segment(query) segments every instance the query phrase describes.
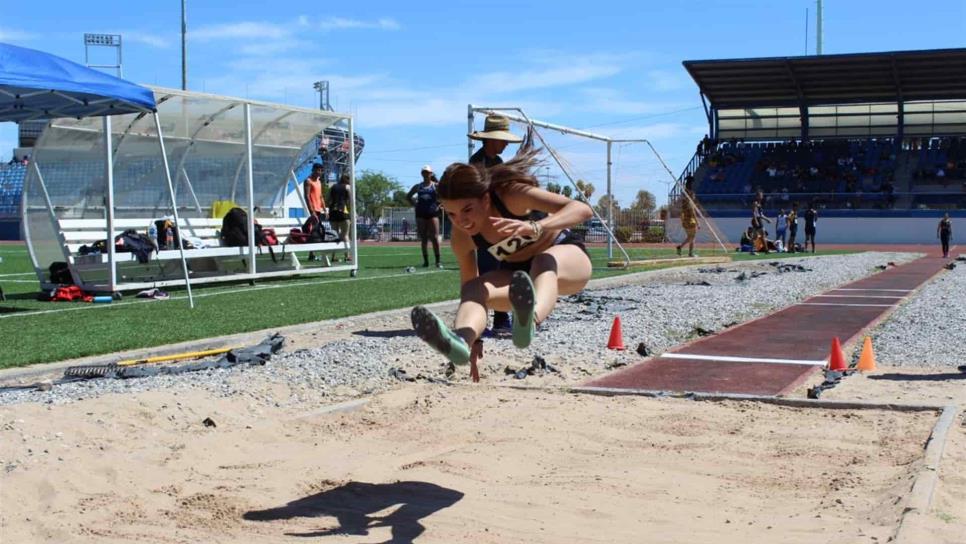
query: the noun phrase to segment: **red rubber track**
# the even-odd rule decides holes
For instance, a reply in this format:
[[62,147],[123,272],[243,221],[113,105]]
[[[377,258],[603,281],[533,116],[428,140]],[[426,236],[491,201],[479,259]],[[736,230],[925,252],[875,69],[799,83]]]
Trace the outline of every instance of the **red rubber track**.
[[[850,342],[889,314],[905,297],[939,273],[948,261],[937,256],[927,256],[809,298],[802,302],[671,350],[661,356],[650,359],[583,384],[587,387],[660,391],[743,394],[776,396],[786,394],[823,367],[816,362],[827,359],[832,338],[837,336],[843,344]],[[782,359],[783,363],[730,361],[726,358]],[[704,358],[690,359],[685,355],[696,355]],[[712,360],[722,356],[725,360]]]

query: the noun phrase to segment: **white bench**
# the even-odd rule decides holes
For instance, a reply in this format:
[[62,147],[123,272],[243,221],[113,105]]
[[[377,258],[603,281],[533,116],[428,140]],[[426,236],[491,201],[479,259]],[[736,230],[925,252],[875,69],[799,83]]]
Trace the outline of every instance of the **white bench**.
[[[60,219],[58,223],[61,239],[70,255],[69,260],[74,263],[84,265],[108,263],[107,253],[83,255],[79,253],[82,246],[108,239],[105,219]],[[183,237],[200,239],[208,247],[184,250],[185,259],[220,257],[246,257],[250,248],[220,246],[221,219],[199,218],[181,218],[179,231]],[[302,244],[284,244],[289,235],[289,230],[301,226],[300,218],[257,218],[258,225],[274,229],[281,243],[271,247],[274,253],[287,255],[310,252],[326,255],[347,250],[347,245],[339,241]],[[114,223],[115,236],[126,230],[132,229],[145,234],[152,219],[116,219]],[[159,250],[151,255],[151,260],[180,260],[182,252],[174,248]],[[116,262],[136,261],[136,255],[126,252],[115,253]],[[258,246],[255,251],[260,254],[269,254],[267,246]]]

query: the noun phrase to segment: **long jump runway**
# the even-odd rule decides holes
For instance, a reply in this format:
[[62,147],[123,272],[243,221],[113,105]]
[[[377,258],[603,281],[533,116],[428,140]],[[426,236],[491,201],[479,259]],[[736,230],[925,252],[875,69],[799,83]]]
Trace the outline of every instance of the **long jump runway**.
[[906,298],[913,291],[939,273],[948,261],[939,257],[927,256],[825,292],[771,314],[739,325],[586,383],[584,387],[597,388],[741,394],[779,396],[789,392],[826,365],[832,338],[837,337],[844,344],[875,324]]

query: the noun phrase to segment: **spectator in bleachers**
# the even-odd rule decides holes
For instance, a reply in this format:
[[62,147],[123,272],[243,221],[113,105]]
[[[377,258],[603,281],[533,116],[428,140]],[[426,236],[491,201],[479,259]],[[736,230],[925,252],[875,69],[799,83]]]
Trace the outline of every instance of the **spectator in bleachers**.
[[894,194],[895,190],[894,185],[891,180],[887,180],[881,187],[881,191],[884,196],[885,204],[886,208],[890,209],[894,207],[896,198]]
[[948,211],[940,221],[937,227],[937,236],[940,240],[943,253],[943,258],[948,258],[949,254],[949,246],[952,234],[952,224]]

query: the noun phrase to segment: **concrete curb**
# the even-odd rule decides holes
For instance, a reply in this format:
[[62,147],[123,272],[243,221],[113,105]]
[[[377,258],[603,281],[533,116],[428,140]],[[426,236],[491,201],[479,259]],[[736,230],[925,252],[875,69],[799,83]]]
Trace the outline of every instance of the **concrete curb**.
[[932,405],[893,403],[874,403],[854,401],[832,401],[817,399],[796,399],[770,396],[735,394],[715,394],[688,392],[674,392],[654,390],[577,386],[566,390],[573,393],[607,396],[640,396],[652,398],[670,398],[717,402],[726,401],[750,401],[789,407],[855,410],[882,410],[906,412],[932,411],[941,412],[948,408],[940,405]]
[[939,479],[939,472],[942,457],[949,430],[956,417],[960,412],[960,406],[951,405],[945,407],[934,427],[926,444],[923,465],[916,476],[893,539],[896,544],[916,543],[923,542],[921,526],[924,518],[928,516]]

